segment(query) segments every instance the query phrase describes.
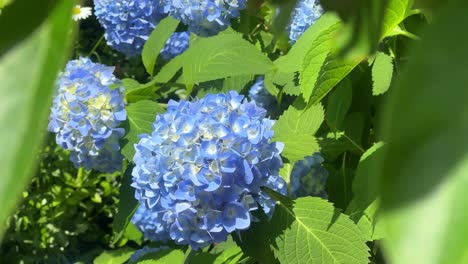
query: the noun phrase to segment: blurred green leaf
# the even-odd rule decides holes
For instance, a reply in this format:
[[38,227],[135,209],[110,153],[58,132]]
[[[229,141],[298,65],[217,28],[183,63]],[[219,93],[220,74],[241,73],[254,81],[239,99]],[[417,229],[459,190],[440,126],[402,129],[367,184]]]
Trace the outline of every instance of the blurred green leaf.
[[151,76],[153,76],[155,64],[160,52],[164,47],[167,41],[175,31],[179,23],[179,21],[169,16],[160,21],[150,35],[143,48],[142,53],[142,60],[147,72]]
[[413,0],[353,0],[344,2],[336,0],[322,0],[321,3],[325,9],[336,11],[345,22],[343,29],[340,33],[340,37],[337,43],[341,51],[350,58],[362,58],[367,55],[376,51],[379,43],[384,37],[388,36],[393,29],[405,19],[413,4]]
[[[34,1],[24,0],[15,0],[14,3],[7,6],[1,11],[0,22],[0,34],[1,38],[0,45],[0,57],[2,57],[9,49],[14,47],[18,43],[23,41],[38,28],[39,28],[61,1],[53,0]],[[11,1],[5,1],[4,5],[8,4]],[[14,26],[14,30],[12,30],[12,26]],[[70,20],[71,18],[71,12],[70,14]]]
[[468,69],[468,60],[462,59],[468,57],[468,35],[453,30],[453,25],[463,25],[468,23],[468,2],[459,0],[451,2],[439,15],[427,30],[420,43],[415,47],[407,65],[391,94],[382,123],[384,138],[387,143],[382,163],[378,171],[381,175],[382,203],[387,236],[385,244],[386,253],[391,263],[467,263],[468,214],[468,205],[465,195],[468,182],[468,103],[468,80],[466,76]]
[[[0,185],[0,197],[4,202],[0,209],[0,223],[4,223],[6,219],[16,204],[21,193],[28,183],[36,161],[36,152],[40,144],[48,113],[54,89],[54,84],[57,74],[65,59],[69,44],[71,17],[71,1],[57,1],[57,6],[44,23],[40,23],[51,8],[50,2],[35,2],[16,0],[0,18],[0,34],[2,38],[0,46],[0,74],[1,83],[0,88],[0,97],[9,99],[1,101],[0,118],[2,125],[0,129],[0,145],[5,151],[1,151],[0,158],[4,163],[1,170]],[[34,27],[41,26],[31,36],[24,38],[32,29],[32,23]],[[3,233],[4,225],[0,225],[0,238]],[[14,47],[5,52],[14,43]],[[14,31],[11,26],[15,25]]]

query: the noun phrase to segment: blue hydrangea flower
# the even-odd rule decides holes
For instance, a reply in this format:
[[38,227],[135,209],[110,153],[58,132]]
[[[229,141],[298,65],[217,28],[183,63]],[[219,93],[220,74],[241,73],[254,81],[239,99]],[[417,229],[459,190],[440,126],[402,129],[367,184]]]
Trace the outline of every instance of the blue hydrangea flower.
[[149,210],[145,204],[140,204],[137,210],[130,221],[142,232],[144,237],[149,240],[156,241],[161,241],[165,242],[169,240],[169,234],[165,224],[163,220],[163,213]]
[[236,92],[232,91],[225,94],[210,94],[195,102],[179,101],[169,101],[166,113],[158,115],[153,125],[152,135],[143,134],[138,144],[135,145],[136,153],[134,157],[135,167],[132,173],[136,199],[157,214],[157,223],[164,226],[172,240],[179,244],[188,244],[197,249],[212,243],[225,241],[229,233],[249,228],[250,224],[253,219],[251,212],[261,207],[269,216],[273,213],[275,202],[259,188],[266,186],[286,195],[285,183],[278,173],[282,163],[280,156],[283,146],[282,142],[268,143],[273,135],[272,127],[273,121],[265,117],[265,110],[246,100]]
[[170,37],[166,43],[164,48],[161,50],[160,54],[163,59],[168,60],[169,60],[184,52],[189,46],[190,33],[186,32],[176,32]]
[[315,153],[314,155],[307,157],[303,160],[297,162],[294,167],[291,173],[290,180],[290,195],[292,198],[308,196],[314,196],[318,197],[327,198],[327,194],[325,188],[326,183],[328,176],[328,172],[322,165],[324,159],[319,153]]
[[166,16],[158,5],[158,0],[94,0],[95,8],[95,14],[101,24],[105,30],[104,36],[107,41],[108,45],[129,56],[135,56],[140,54],[145,42],[159,21]]
[[155,253],[161,250],[169,249],[169,247],[162,246],[162,247],[151,248],[147,246],[146,246],[141,249],[138,250],[133,253],[128,261],[130,263],[138,263],[139,260],[144,257],[148,254],[150,254]]
[[88,169],[94,169],[104,172],[111,172],[122,169],[122,157],[120,153],[119,139],[124,135],[124,129],[118,127],[122,121],[126,120],[126,114],[121,89],[110,90],[109,85],[121,84],[119,80],[113,75],[114,68],[93,62],[87,58],[81,58],[67,62],[65,71],[59,75],[56,94],[53,101],[48,127],[49,131],[56,133],[57,144],[70,151],[70,158],[76,167],[84,167]]
[[324,11],[320,5],[318,0],[298,0],[297,4],[292,14],[292,19],[291,23],[289,27],[289,38],[291,43],[294,44],[301,35],[313,24],[314,24],[317,19],[320,18]]
[[264,85],[264,77],[257,77],[256,81],[249,91],[249,97],[259,106],[269,111],[273,111],[274,113],[277,102],[276,98],[269,93],[266,89]]
[[240,15],[239,11],[246,8],[246,0],[160,0],[161,5],[166,13],[167,11],[170,15],[188,25],[189,31],[201,36],[212,36],[225,29],[230,25],[230,20],[234,18],[238,18]]

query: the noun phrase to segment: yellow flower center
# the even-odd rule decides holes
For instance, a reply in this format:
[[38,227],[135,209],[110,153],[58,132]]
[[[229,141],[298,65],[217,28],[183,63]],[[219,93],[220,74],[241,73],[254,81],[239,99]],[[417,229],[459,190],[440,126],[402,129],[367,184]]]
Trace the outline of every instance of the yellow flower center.
[[81,13],[81,7],[78,6],[74,6],[72,11],[73,15],[77,15]]

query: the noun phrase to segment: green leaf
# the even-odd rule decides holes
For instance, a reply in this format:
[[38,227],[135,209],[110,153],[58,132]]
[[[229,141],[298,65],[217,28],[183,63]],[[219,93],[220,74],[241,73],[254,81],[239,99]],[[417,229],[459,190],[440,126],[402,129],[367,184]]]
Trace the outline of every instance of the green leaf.
[[236,245],[225,250],[215,259],[214,264],[236,264],[242,258],[243,254],[242,250],[238,247]]
[[[0,128],[0,144],[4,150],[0,155],[0,160],[4,163],[0,170],[2,177],[0,177],[0,198],[4,201],[0,209],[0,224],[4,222],[15,206],[23,189],[27,186],[37,160],[37,150],[40,145],[43,133],[46,128],[47,120],[54,90],[54,84],[58,71],[63,65],[65,57],[68,52],[71,21],[71,1],[57,1],[57,5],[44,23],[31,35],[17,42],[18,38],[10,39],[11,35],[20,34],[19,30],[23,30],[26,24],[37,22],[36,27],[41,22],[27,16],[37,11],[38,15],[47,15],[45,9],[49,10],[51,0],[44,3],[16,0],[0,17],[0,32],[2,32],[2,39],[0,47],[0,72],[0,97],[3,98],[0,113],[0,120],[2,124]],[[0,241],[5,227],[6,226],[2,224],[0,228]],[[6,13],[17,11],[21,6],[25,8],[19,12],[10,15]],[[7,46],[14,43],[16,45],[7,51]],[[38,6],[38,10],[33,9]]]
[[[124,234],[123,234],[125,238],[132,241],[141,246],[143,239],[143,235],[142,233],[133,223],[129,222],[126,228],[125,229]],[[130,222],[130,217],[129,220]]]
[[372,67],[373,93],[374,96],[384,94],[389,88],[392,80],[393,72],[393,58],[388,55],[382,52],[378,52]]
[[279,174],[286,182],[288,185],[290,182],[290,176],[292,171],[294,167],[294,164],[286,163],[284,163],[283,167],[280,169]]
[[335,90],[335,91],[330,94],[328,98],[327,108],[325,117],[328,125],[332,131],[336,131],[342,128],[342,124],[344,120],[352,101],[352,89],[350,80],[345,79]]
[[138,201],[134,197],[135,192],[134,188],[130,186],[132,182],[132,174],[133,167],[130,163],[124,172],[120,189],[120,192],[118,208],[116,216],[114,218],[112,225],[114,233],[116,233],[113,243],[116,243],[122,236],[126,230],[131,218],[136,210],[138,205]]
[[163,49],[167,41],[175,31],[179,23],[179,21],[169,16],[160,21],[150,35],[143,48],[142,53],[142,60],[148,74],[152,76],[154,72],[154,69],[156,62],[161,50]]
[[306,30],[292,47],[290,51],[284,56],[279,57],[274,63],[280,72],[291,73],[298,72],[300,69],[303,60],[312,42],[325,30],[334,25],[340,21],[336,15],[332,13],[326,13],[317,20],[317,21]]
[[221,79],[231,76],[265,74],[274,64],[260,51],[254,46],[247,41],[243,39],[241,35],[236,33],[231,34],[222,34],[208,38],[197,38],[191,45],[184,55],[183,66],[183,75],[185,83],[190,84],[198,83],[212,80]]
[[466,76],[468,69],[468,60],[459,59],[468,57],[468,35],[459,33],[453,30],[454,25],[468,24],[468,2],[459,0],[449,2],[413,49],[406,68],[401,75],[388,99],[382,124],[386,145],[383,162],[379,168],[381,179],[383,218],[386,229],[385,249],[390,263],[467,263],[468,215],[466,193],[468,170],[468,110],[468,80]]
[[293,105],[288,108],[273,126],[274,134],[273,141],[283,142],[285,145],[282,155],[288,159],[291,164],[320,150],[319,146],[314,136],[324,119],[323,107],[319,104],[300,110]]
[[366,241],[372,241],[382,239],[384,238],[385,231],[382,225],[382,222],[378,215],[380,207],[380,203],[378,199],[377,199],[369,205],[364,211],[358,210],[353,208],[354,206],[354,201],[352,201],[349,208],[352,213],[349,214],[351,220],[353,220],[361,231]]
[[185,57],[185,53],[182,54],[172,59],[166,64],[165,64],[153,79],[152,82],[156,82],[165,83],[170,81],[182,67],[182,64]]
[[224,79],[223,84],[223,90],[225,91],[229,91],[233,90],[238,92],[240,93],[243,89],[253,78],[253,76],[249,74],[250,75],[240,75],[228,77]]
[[359,64],[360,60],[346,61],[342,58],[341,58],[332,50],[334,37],[341,28],[341,23],[337,23],[324,30],[323,30],[311,44],[309,49],[303,60],[300,72],[300,85],[303,96],[304,99],[311,104],[315,104],[328,94],[334,86],[338,84],[350,71]]
[[126,262],[134,252],[135,250],[128,247],[118,249],[114,250],[105,251],[95,258],[93,263],[96,264],[122,264]]
[[353,188],[354,200],[356,204],[356,209],[363,211],[373,202],[377,199],[379,191],[380,179],[377,172],[377,167],[382,160],[384,153],[383,142],[378,142],[366,151],[361,157],[357,168],[356,175],[353,182]]
[[380,184],[377,169],[380,162],[382,162],[382,158],[384,153],[384,146],[383,142],[378,142],[370,148],[361,156],[352,185],[353,195],[353,200],[346,210],[350,215],[351,218],[356,222],[366,238],[366,240],[371,241],[377,239],[382,238],[383,231],[380,227],[377,227],[377,212],[379,208],[379,204],[378,200],[379,194],[379,186]]
[[169,264],[184,263],[185,257],[185,255],[183,251],[178,249],[166,249],[164,250],[160,250],[156,252],[148,254],[141,258],[137,263],[140,264]]
[[126,107],[128,123],[127,121],[126,134],[123,140],[122,154],[131,162],[135,153],[134,146],[139,140],[138,135],[146,133],[147,134],[151,133],[152,129],[152,125],[155,120],[158,113],[164,112],[164,110],[155,102],[147,100],[143,100],[129,105]]
[[126,79],[122,79],[122,83],[125,89],[124,91],[125,95],[126,102],[128,103],[132,103],[143,100],[148,100],[152,99],[156,97],[155,91],[157,90],[152,83],[146,84],[141,84],[137,81],[133,79],[127,78]]
[[271,222],[270,227],[276,236],[272,248],[277,258],[283,263],[347,263],[351,264],[356,263],[368,263],[368,259],[369,255],[367,247],[359,229],[347,216],[342,214],[327,201],[316,197],[308,197],[295,200],[293,206],[282,203],[278,204]]

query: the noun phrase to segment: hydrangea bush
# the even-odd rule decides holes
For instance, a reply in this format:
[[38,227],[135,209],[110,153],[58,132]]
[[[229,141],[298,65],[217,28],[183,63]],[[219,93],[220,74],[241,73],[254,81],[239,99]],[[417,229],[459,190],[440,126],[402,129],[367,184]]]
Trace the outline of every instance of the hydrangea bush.
[[[353,49],[353,45],[336,45],[342,34],[353,27],[343,27],[342,14],[325,13],[317,0],[280,1],[228,0],[94,0],[94,14],[75,21],[77,29],[97,25],[92,39],[85,44],[80,34],[73,55],[57,78],[48,124],[50,134],[74,166],[73,173],[50,173],[66,178],[64,191],[51,190],[61,195],[60,199],[42,195],[32,204],[39,212],[62,204],[87,221],[98,221],[100,226],[113,227],[102,235],[107,241],[90,251],[87,258],[63,258],[61,262],[137,263],[147,258],[157,258],[174,263],[286,263],[380,263],[380,241],[383,236],[379,229],[380,193],[361,194],[363,186],[368,186],[370,168],[383,152],[379,126],[387,90],[391,87],[395,62],[406,63],[396,57],[409,43],[399,43],[404,36],[412,36],[402,20],[408,13],[385,15],[386,25],[399,25],[398,30],[384,28],[386,41],[379,43],[375,54],[347,53],[357,57],[344,61],[340,48]],[[63,12],[44,24],[37,40],[54,38],[67,30],[54,24],[65,16]],[[61,223],[58,230],[42,218],[38,219],[45,230],[70,237],[81,232],[80,225]],[[94,219],[88,216],[100,216],[101,208],[107,213],[105,219]],[[118,190],[116,179],[120,182],[120,198],[109,197]],[[41,80],[55,75],[38,71]],[[60,220],[61,211],[46,212]],[[0,76],[7,77],[0,57]],[[26,252],[8,245],[8,252]],[[321,1],[327,9],[337,3]],[[99,171],[100,180],[89,179]],[[17,228],[24,225],[14,218]],[[53,61],[58,65],[61,52]],[[40,236],[59,240],[59,236]],[[350,42],[366,39],[358,36]],[[42,83],[32,90],[48,86]],[[43,42],[37,52],[44,52]],[[101,206],[86,206],[91,202]],[[48,94],[39,89],[37,94]],[[12,182],[8,174],[6,183]]]
[[110,90],[110,85],[120,85],[120,81],[113,75],[114,68],[93,62],[85,57],[68,62],[64,72],[60,74],[57,83],[57,89],[51,110],[48,127],[49,131],[56,133],[57,144],[71,151],[70,160],[78,167],[83,167],[87,169],[94,169],[104,172],[112,172],[121,169],[123,157],[120,153],[119,139],[124,135],[125,130],[119,126],[126,118],[122,92],[119,88]]

